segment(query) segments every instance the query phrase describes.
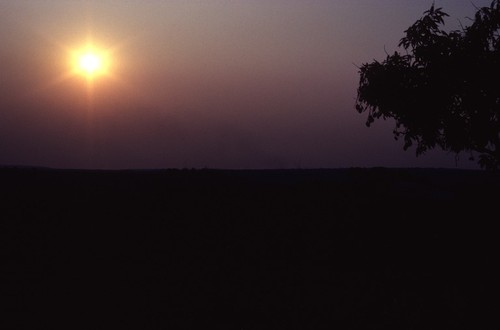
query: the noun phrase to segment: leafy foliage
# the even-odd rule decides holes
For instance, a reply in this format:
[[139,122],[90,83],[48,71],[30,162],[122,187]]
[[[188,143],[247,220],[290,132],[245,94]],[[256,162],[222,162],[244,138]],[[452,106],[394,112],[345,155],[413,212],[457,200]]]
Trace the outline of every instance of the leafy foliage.
[[393,118],[396,122],[394,133],[395,138],[404,138],[404,150],[415,144],[417,155],[436,147],[456,153],[467,152],[479,154],[479,164],[485,169],[500,169],[500,0],[494,0],[489,7],[478,8],[472,24],[457,31],[446,32],[443,28],[446,13],[433,5],[421,18],[405,31],[406,36],[398,43],[405,53],[396,51],[382,62],[376,61],[362,65],[360,69],[360,80],[356,104],[357,112],[368,112],[367,127],[377,119]]

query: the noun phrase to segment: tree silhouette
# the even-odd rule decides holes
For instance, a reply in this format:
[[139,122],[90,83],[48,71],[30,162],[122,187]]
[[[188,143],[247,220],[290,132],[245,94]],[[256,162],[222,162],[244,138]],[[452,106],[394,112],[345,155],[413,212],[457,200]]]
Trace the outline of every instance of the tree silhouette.
[[444,17],[449,15],[433,5],[424,15],[405,31],[406,36],[402,38],[399,45],[404,52],[395,52],[383,61],[363,64],[359,71],[360,77],[356,106],[358,113],[368,112],[367,127],[376,119],[394,118],[397,123],[393,132],[396,139],[404,137],[404,150],[415,144],[417,156],[436,147],[458,154],[463,151],[470,153],[472,160],[475,154],[479,155],[478,162],[483,169],[500,169],[500,0],[494,0],[489,7],[478,8],[470,26],[450,32],[443,31]]

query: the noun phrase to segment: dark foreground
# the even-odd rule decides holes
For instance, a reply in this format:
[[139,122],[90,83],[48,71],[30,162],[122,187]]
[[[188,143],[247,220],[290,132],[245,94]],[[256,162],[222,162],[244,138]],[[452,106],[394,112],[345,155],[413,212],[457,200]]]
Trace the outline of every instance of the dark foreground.
[[370,169],[274,171],[214,171],[210,170],[126,171],[63,171],[39,169],[0,169],[0,242],[1,274],[7,278],[1,282],[0,297],[7,305],[0,320],[0,329],[76,329],[202,329],[206,328],[251,329],[411,329],[496,328],[498,308],[498,274],[491,269],[498,263],[498,232],[495,228],[499,218],[500,175],[475,171]]

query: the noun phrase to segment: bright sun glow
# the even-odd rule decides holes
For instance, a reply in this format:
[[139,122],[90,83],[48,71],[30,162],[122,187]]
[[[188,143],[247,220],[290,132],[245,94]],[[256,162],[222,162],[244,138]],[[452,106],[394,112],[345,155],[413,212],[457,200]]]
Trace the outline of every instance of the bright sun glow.
[[74,73],[85,77],[88,79],[92,79],[98,76],[109,75],[110,73],[111,60],[109,52],[97,49],[93,47],[88,46],[82,50],[76,51],[73,52],[73,58],[72,62]]
[[86,54],[84,54],[79,60],[79,64],[81,69],[88,74],[92,74],[100,69],[102,65],[102,59],[97,55],[90,53]]

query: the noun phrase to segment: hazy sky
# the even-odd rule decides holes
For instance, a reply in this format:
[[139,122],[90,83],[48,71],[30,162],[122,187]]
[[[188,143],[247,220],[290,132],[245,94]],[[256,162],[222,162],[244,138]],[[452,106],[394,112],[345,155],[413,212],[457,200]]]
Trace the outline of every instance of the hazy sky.
[[[385,57],[384,47],[389,53],[394,51],[406,28],[415,22],[432,4],[432,0],[305,0],[173,1],[39,1],[1,0],[0,8],[0,165],[30,165],[66,168],[166,168],[174,167],[245,168],[290,168],[371,166],[406,167],[455,167],[455,155],[435,151],[417,159],[414,150],[402,151],[402,141],[395,141],[392,136],[393,122],[377,122],[370,128],[365,127],[366,115],[357,113],[354,108],[358,77],[357,65]],[[89,44],[109,54],[109,73],[91,80],[72,71],[71,53]],[[470,0],[435,0],[451,17],[446,21],[453,30],[459,27],[458,19],[468,26],[467,16],[473,16],[475,10]],[[457,165],[463,168],[474,167],[464,154]],[[491,0],[473,0],[476,6],[490,5]]]

